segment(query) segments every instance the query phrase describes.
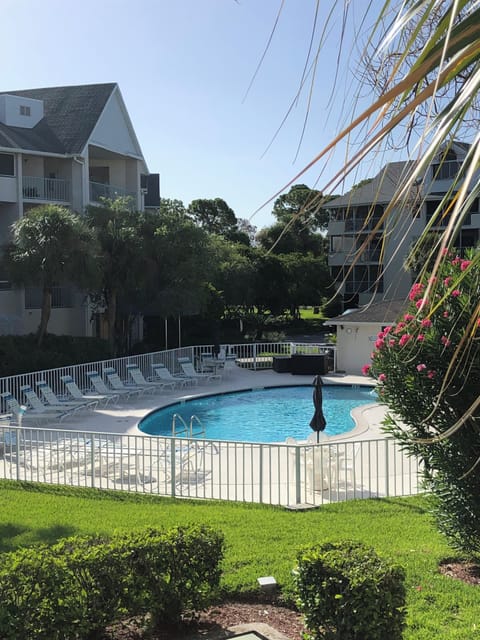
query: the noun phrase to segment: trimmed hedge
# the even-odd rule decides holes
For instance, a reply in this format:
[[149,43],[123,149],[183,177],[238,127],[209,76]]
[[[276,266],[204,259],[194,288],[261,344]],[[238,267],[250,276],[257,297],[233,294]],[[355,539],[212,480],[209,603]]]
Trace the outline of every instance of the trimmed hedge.
[[404,625],[406,592],[404,585],[405,573],[403,568],[379,557],[374,549],[358,542],[346,541],[334,543],[325,543],[299,552],[295,582],[298,604],[305,617],[305,624],[313,639],[372,640],[401,640]]
[[224,546],[223,535],[206,526],[176,527],[168,531],[150,530],[107,538],[95,536],[68,538],[51,547],[43,545],[3,555],[0,571],[0,637],[4,640],[72,640],[76,638],[84,640],[101,637],[106,627],[126,617],[148,616],[151,628],[160,622],[180,623],[183,613],[203,607],[210,601],[220,581],[220,567]]
[[0,377],[4,377],[24,373],[107,359],[112,356],[108,342],[99,338],[91,338],[67,336],[59,336],[51,334],[46,335],[41,348],[37,347],[37,339],[35,335],[29,334],[20,336],[9,335],[0,337]]

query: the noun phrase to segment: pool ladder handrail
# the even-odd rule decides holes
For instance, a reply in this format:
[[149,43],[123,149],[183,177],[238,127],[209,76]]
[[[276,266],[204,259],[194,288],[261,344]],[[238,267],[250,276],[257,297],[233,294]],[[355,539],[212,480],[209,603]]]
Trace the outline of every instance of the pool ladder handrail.
[[[189,426],[180,414],[174,413],[172,420],[172,437],[180,436],[191,437],[205,437],[206,433],[205,427],[196,415],[191,415]],[[180,429],[176,426],[177,418],[181,422]]]

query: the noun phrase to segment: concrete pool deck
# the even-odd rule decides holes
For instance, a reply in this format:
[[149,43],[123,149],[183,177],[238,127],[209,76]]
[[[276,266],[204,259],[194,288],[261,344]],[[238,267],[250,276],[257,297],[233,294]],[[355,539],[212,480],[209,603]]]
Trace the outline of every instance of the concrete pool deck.
[[[61,428],[67,430],[80,430],[127,435],[144,435],[137,427],[140,420],[151,411],[171,404],[179,400],[206,395],[266,387],[304,385],[312,385],[313,375],[294,375],[287,373],[277,373],[271,370],[251,371],[237,367],[228,373],[222,380],[200,384],[192,388],[161,392],[123,400],[116,405],[98,409],[92,413],[73,416],[61,424]],[[363,405],[352,412],[357,427],[347,433],[330,438],[337,441],[384,438],[381,426],[385,414],[385,407],[372,401],[372,405]],[[325,385],[333,384],[371,386],[365,377],[360,376],[331,373],[321,377]]]

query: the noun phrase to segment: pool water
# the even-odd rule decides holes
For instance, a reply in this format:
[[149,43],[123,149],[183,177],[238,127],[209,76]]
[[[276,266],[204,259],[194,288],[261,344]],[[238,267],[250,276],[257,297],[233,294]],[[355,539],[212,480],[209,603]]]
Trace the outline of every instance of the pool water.
[[[188,426],[192,415],[196,416],[206,430],[206,439],[251,442],[281,442],[290,436],[301,440],[307,438],[312,431],[309,425],[314,413],[313,386],[291,386],[260,389],[215,395],[179,402],[151,413],[139,422],[139,428],[145,433],[152,435],[172,436],[173,415],[178,413]],[[326,435],[338,435],[349,431],[356,425],[349,413],[352,409],[363,404],[370,404],[377,401],[370,388],[334,385],[323,386],[323,411],[327,425],[325,431]],[[177,428],[181,426],[181,420],[176,419]]]

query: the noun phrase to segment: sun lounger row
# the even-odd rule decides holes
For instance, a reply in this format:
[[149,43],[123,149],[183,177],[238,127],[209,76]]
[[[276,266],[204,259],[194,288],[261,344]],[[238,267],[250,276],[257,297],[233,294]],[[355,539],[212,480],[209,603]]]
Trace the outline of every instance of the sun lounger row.
[[126,365],[127,381],[121,379],[117,371],[112,367],[103,368],[104,379],[98,371],[92,370],[85,373],[90,386],[88,390],[82,390],[70,375],[61,376],[60,379],[65,387],[65,395],[59,397],[44,378],[35,381],[36,391],[29,385],[20,386],[22,396],[20,400],[7,390],[0,394],[3,404],[2,410],[9,412],[6,417],[17,424],[21,421],[38,424],[47,421],[51,423],[60,422],[79,411],[92,410],[119,402],[121,398],[131,399],[149,393],[156,393],[197,385],[202,382],[213,382],[221,379],[221,374],[210,372],[198,372],[189,358],[179,358],[178,362],[182,370],[181,374],[173,375],[164,364],[152,364],[152,376],[146,378],[139,367],[134,364]]

